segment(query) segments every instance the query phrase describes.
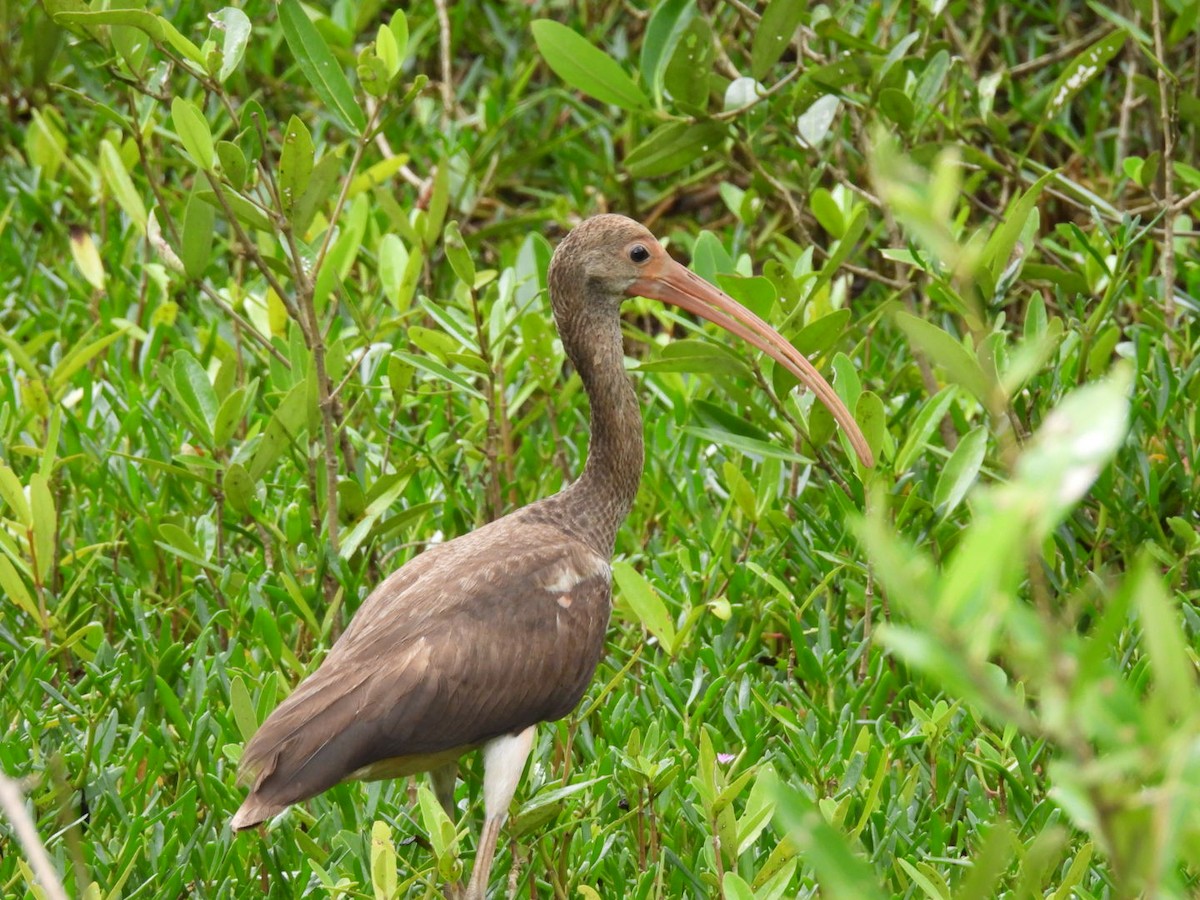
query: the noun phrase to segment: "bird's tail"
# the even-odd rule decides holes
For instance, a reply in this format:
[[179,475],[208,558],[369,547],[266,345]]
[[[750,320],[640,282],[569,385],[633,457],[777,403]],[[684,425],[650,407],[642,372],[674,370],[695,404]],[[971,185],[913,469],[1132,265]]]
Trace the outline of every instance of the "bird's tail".
[[287,804],[272,803],[259,798],[252,792],[238,809],[231,822],[231,827],[235,832],[253,827],[286,809]]

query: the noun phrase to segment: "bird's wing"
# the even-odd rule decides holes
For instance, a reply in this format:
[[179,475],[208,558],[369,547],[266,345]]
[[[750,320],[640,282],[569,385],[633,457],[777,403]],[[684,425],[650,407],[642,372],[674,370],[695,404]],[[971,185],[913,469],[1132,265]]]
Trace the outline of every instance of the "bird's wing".
[[389,578],[368,598],[324,661],[271,715],[248,744],[242,758],[242,776],[260,801],[279,807],[312,796],[377,762],[469,748],[493,737],[565,715],[578,703],[599,661],[610,610],[611,591],[609,562],[584,544],[547,525],[504,519],[420,555]]

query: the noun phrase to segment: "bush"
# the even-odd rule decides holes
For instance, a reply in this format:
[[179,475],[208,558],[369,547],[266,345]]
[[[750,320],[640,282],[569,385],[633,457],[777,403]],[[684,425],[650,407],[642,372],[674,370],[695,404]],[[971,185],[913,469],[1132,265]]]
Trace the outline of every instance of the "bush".
[[[374,0],[308,7],[294,0],[209,10],[185,1],[168,17],[137,3],[3,6],[6,149],[0,159],[0,499],[2,771],[24,790],[5,793],[10,820],[31,819],[70,893],[82,896],[433,896],[468,863],[481,807],[477,766],[460,788],[461,820],[447,824],[427,791],[392,782],[337,787],[256,834],[232,838],[236,761],[255,726],[319,660],[372,586],[431,540],[454,536],[565,485],[587,455],[586,400],[551,327],[544,277],[554,243],[582,216],[609,209],[641,218],[696,270],[773,323],[829,375],[869,438],[879,463],[866,470],[791,376],[681,314],[640,299],[627,304],[626,343],[646,420],[646,477],[617,547],[617,601],[608,652],[579,711],[540,732],[492,882],[530,896],[772,898],[798,896],[1193,896],[1200,885],[1200,695],[1197,690],[1197,305],[1200,265],[1192,216],[1200,203],[1195,5],[1144,3],[1067,12],[1058,4],[651,4],[419,4],[395,14]],[[0,889],[34,892],[38,841],[0,855]]]

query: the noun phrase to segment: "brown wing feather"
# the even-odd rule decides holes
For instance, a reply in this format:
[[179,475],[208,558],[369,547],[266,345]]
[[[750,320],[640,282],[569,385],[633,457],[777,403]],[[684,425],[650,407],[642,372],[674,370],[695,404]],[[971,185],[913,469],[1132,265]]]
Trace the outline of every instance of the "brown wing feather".
[[602,652],[611,599],[608,563],[592,549],[550,526],[522,520],[519,513],[424,553],[396,572],[368,598],[324,661],[269,717],[245,748],[240,775],[253,786],[238,827],[252,824],[249,807],[270,813],[320,792],[378,761],[470,748],[496,736],[567,715],[583,695]]

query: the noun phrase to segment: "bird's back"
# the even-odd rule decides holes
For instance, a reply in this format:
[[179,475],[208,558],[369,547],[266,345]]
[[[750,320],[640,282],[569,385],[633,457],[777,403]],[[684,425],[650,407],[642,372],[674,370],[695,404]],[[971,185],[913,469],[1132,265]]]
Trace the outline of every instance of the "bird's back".
[[419,555],[388,578],[367,599],[323,662],[268,718],[244,749],[239,778],[253,788],[234,820],[234,828],[247,827],[347,779],[389,777],[429,769],[493,737],[564,716],[580,701],[601,655],[611,604],[611,577],[608,560],[591,547],[541,520],[527,508]]

